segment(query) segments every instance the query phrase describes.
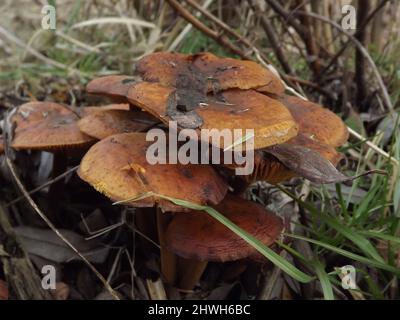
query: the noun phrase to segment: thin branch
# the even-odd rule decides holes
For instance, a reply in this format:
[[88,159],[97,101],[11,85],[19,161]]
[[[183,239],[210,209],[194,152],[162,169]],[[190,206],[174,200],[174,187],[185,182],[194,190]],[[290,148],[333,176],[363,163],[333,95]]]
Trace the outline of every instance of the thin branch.
[[[348,45],[352,42],[349,38],[342,47],[334,56],[330,61],[316,77],[316,81],[317,81],[322,78],[322,77],[338,59],[348,47]],[[379,4],[369,15],[363,22],[355,33],[354,36],[356,37],[358,33],[368,25],[368,24],[374,17],[390,0],[382,0]]]
[[[28,192],[29,195],[31,195],[62,179],[69,174],[75,171],[79,168],[79,165],[78,165],[68,170],[52,179],[41,185],[36,188],[35,188]],[[24,197],[26,196],[20,196],[5,205],[5,208],[7,208],[12,205],[26,198]]]
[[299,12],[301,11],[295,13],[301,15],[307,15],[315,19],[320,20],[327,23],[331,25],[347,36],[356,46],[364,56],[369,64],[376,78],[386,105],[390,112],[393,114],[394,110],[391,100],[386,87],[378,70],[373,60],[368,52],[360,42],[351,34],[345,30],[337,23],[323,16],[314,13],[306,12]]
[[190,23],[196,28],[205,34],[219,43],[223,47],[227,48],[235,54],[239,55],[242,59],[249,59],[249,56],[246,54],[239,48],[233,45],[220,34],[211,29],[206,26],[181,5],[175,0],[166,0],[182,17]]

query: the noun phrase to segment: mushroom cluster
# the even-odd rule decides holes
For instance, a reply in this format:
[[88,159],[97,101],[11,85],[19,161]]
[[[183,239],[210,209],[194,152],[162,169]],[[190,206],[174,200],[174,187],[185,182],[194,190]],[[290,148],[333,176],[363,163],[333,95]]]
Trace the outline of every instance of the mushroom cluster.
[[[321,166],[332,169],[342,157],[335,149],[347,141],[348,134],[345,126],[339,117],[317,104],[292,96],[285,95],[283,83],[275,74],[254,62],[218,57],[210,53],[202,53],[191,55],[159,52],[148,55],[138,61],[134,75],[105,76],[92,80],[87,86],[87,93],[105,96],[115,103],[107,106],[74,108],[48,102],[32,102],[20,106],[12,117],[15,130],[10,146],[17,150],[25,149],[44,150],[63,154],[78,149],[87,151],[82,159],[78,173],[80,178],[113,201],[138,208],[153,207],[158,220],[158,240],[161,246],[161,269],[165,281],[184,289],[192,289],[199,279],[208,261],[222,262],[243,259],[259,259],[256,250],[209,215],[168,201],[166,197],[184,200],[193,204],[211,206],[266,245],[272,245],[282,232],[283,226],[281,219],[261,205],[242,198],[243,190],[253,181],[265,181],[274,184],[299,175],[320,183],[333,182],[321,173]],[[179,130],[188,128],[196,130],[207,129],[227,130],[254,129],[254,170],[250,174],[236,177],[234,169],[241,165],[234,163],[217,165],[169,163],[165,164],[150,164],[145,154],[151,144],[146,138],[146,134],[152,127],[167,131],[170,121],[176,121]],[[312,169],[315,162],[320,167]]]

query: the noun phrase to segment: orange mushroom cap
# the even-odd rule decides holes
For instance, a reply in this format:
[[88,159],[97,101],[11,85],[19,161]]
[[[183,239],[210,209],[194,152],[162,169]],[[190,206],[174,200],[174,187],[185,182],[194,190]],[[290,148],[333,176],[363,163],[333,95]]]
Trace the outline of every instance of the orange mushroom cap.
[[[228,187],[224,181],[214,170],[211,166],[205,165],[160,164],[151,165],[146,157],[146,151],[153,142],[146,141],[146,133],[126,133],[111,136],[93,145],[82,159],[78,174],[85,181],[114,201],[128,200],[147,192],[151,192],[200,204],[217,204],[224,198]],[[184,211],[182,207],[173,204],[155,196],[136,201],[126,202],[130,205],[141,207],[151,207],[157,204],[163,211]]]
[[324,143],[333,147],[338,147],[344,144],[348,139],[349,133],[345,124],[338,116],[329,110],[317,104],[297,97],[285,95],[280,100],[290,111],[299,126],[299,132],[309,137],[314,140]]
[[[254,148],[257,149],[285,142],[297,134],[297,126],[289,111],[278,101],[268,97],[253,90],[244,90],[232,89],[220,93],[227,103],[218,102],[214,97],[209,95],[207,101],[203,104],[198,106],[195,110],[196,114],[204,121],[198,128],[205,129],[215,129],[222,130],[227,129],[232,131],[235,129],[242,129],[243,135],[245,134],[245,129],[254,129]],[[175,89],[171,87],[166,87],[156,83],[143,82],[134,85],[130,88],[128,97],[129,101],[155,116],[165,123],[172,120],[168,114],[168,107],[170,96],[174,94]],[[223,148],[228,147],[224,144]]]
[[55,150],[87,146],[94,142],[93,138],[81,132],[77,125],[78,115],[68,108],[59,104],[48,102],[30,102],[20,106],[16,112],[12,117],[12,121],[15,125],[14,137],[11,146],[16,149]]
[[105,96],[118,101],[126,101],[127,94],[130,87],[139,80],[139,78],[126,75],[112,75],[110,76],[105,76],[94,79],[87,84],[86,89],[89,94],[93,94]]
[[[205,261],[216,261],[220,262],[236,260],[257,255],[257,250],[240,237],[231,231],[221,223],[203,211],[195,211],[185,214],[176,214],[168,226],[166,232],[166,242],[168,249],[182,257],[187,258]],[[271,245],[279,236],[283,228],[282,220],[274,214],[268,211],[262,205],[231,195],[227,195],[225,199],[219,204],[215,206],[216,210],[242,229],[246,231],[266,245]]]
[[147,113],[137,110],[128,111],[124,110],[103,110],[98,112],[92,113],[84,117],[78,121],[78,127],[83,133],[100,140],[112,135],[120,133],[139,132],[144,131],[155,125],[157,121]]
[[207,52],[192,55],[164,52],[157,52],[143,57],[137,64],[137,70],[144,80],[150,82],[158,82],[163,85],[168,86],[175,86],[179,74],[183,74],[190,73],[193,68],[204,75],[209,81],[208,91],[213,90],[213,83],[217,82],[218,90],[235,89],[256,89],[260,88],[261,91],[279,95],[283,94],[284,88],[282,82],[277,76],[267,69],[252,61],[248,61],[229,58],[221,58]]

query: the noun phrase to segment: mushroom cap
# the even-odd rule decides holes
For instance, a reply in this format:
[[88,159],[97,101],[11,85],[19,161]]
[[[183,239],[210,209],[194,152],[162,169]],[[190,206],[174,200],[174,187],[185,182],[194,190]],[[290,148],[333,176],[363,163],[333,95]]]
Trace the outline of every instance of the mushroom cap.
[[[215,219],[205,212],[201,211],[191,211],[193,212],[182,214],[176,214],[172,219],[166,230],[166,244],[169,250],[185,258],[207,261],[216,261],[220,262],[236,260],[257,255],[258,251],[241,238]],[[228,194],[222,202],[214,207],[220,213],[244,230],[266,245],[271,245],[279,236],[283,228],[282,220],[274,214],[268,211],[259,204],[237,197]]]
[[[146,133],[125,133],[110,136],[92,146],[83,158],[78,173],[81,178],[92,186],[98,191],[115,201],[127,200],[147,192],[152,192],[166,196],[189,201],[198,204],[217,204],[223,199],[227,191],[228,186],[212,167],[207,165],[157,164],[150,164],[146,156],[146,151],[153,142],[146,141]],[[156,196],[152,196],[138,201],[131,201],[126,204],[139,207],[151,207],[157,204],[163,211],[185,211],[183,208]]]
[[11,146],[16,149],[28,149],[54,151],[62,149],[79,148],[92,144],[95,140],[91,137],[81,132],[77,126],[78,116],[70,109],[62,105],[50,102],[32,102],[21,105],[11,119],[16,124],[13,140]]
[[260,88],[262,92],[266,92],[278,95],[282,95],[284,91],[284,86],[281,80],[275,74],[252,61],[241,60],[229,58],[221,58],[209,53],[201,53],[192,55],[164,52],[157,52],[143,57],[137,64],[137,70],[144,80],[150,82],[158,82],[163,85],[168,86],[175,86],[178,75],[193,72],[193,68],[203,74],[206,78],[210,80],[209,91],[212,91],[212,80],[218,81],[218,88],[221,90],[236,88],[241,89],[256,89]]
[[[297,134],[297,126],[289,111],[277,100],[275,100],[253,90],[247,90],[231,89],[220,93],[226,101],[226,104],[215,100],[213,96],[208,95],[207,105],[203,105],[196,108],[195,111],[203,120],[203,124],[198,128],[207,129],[230,130],[233,135],[233,129],[242,129],[242,134],[245,135],[245,129],[254,129],[254,148],[257,149],[285,142]],[[155,116],[165,123],[167,123],[172,119],[167,115],[168,109],[168,99],[176,90],[171,87],[166,87],[156,83],[143,82],[134,85],[130,88],[128,97],[129,101]],[[217,147],[223,147],[219,144]],[[223,145],[224,148],[229,145]]]
[[88,83],[86,87],[86,91],[90,94],[105,96],[118,101],[126,101],[126,97],[128,93],[128,91],[132,84],[138,81],[138,78],[126,75],[112,75],[110,76],[105,76],[93,79]]
[[338,147],[344,144],[348,140],[349,134],[346,126],[342,120],[335,114],[329,110],[317,104],[297,97],[285,95],[280,100],[290,111],[299,126],[299,132],[313,139],[331,146],[334,147]]
[[112,135],[120,133],[138,132],[145,131],[158,122],[147,113],[137,110],[128,111],[124,110],[101,110],[101,111],[89,114],[78,121],[78,127],[83,133],[100,140]]

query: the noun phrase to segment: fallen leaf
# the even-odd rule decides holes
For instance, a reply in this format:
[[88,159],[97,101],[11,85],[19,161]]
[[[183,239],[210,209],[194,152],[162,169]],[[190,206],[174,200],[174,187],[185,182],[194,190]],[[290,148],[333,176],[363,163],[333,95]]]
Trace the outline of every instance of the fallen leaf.
[[[58,263],[66,262],[80,259],[72,249],[51,230],[24,226],[15,227],[15,232],[20,238],[24,248],[30,254],[36,255]],[[90,261],[94,263],[100,263],[104,262],[110,249],[101,246],[98,240],[86,240],[80,235],[74,232],[67,230],[59,229],[61,234],[74,245],[74,247]]]
[[264,151],[274,156],[287,167],[299,175],[311,181],[319,184],[336,183],[348,181],[351,181],[359,177],[372,173],[386,173],[379,170],[374,170],[368,171],[356,176],[348,177],[337,170],[332,164],[332,163],[313,150],[297,145],[293,145],[286,143],[284,143],[264,149]]

